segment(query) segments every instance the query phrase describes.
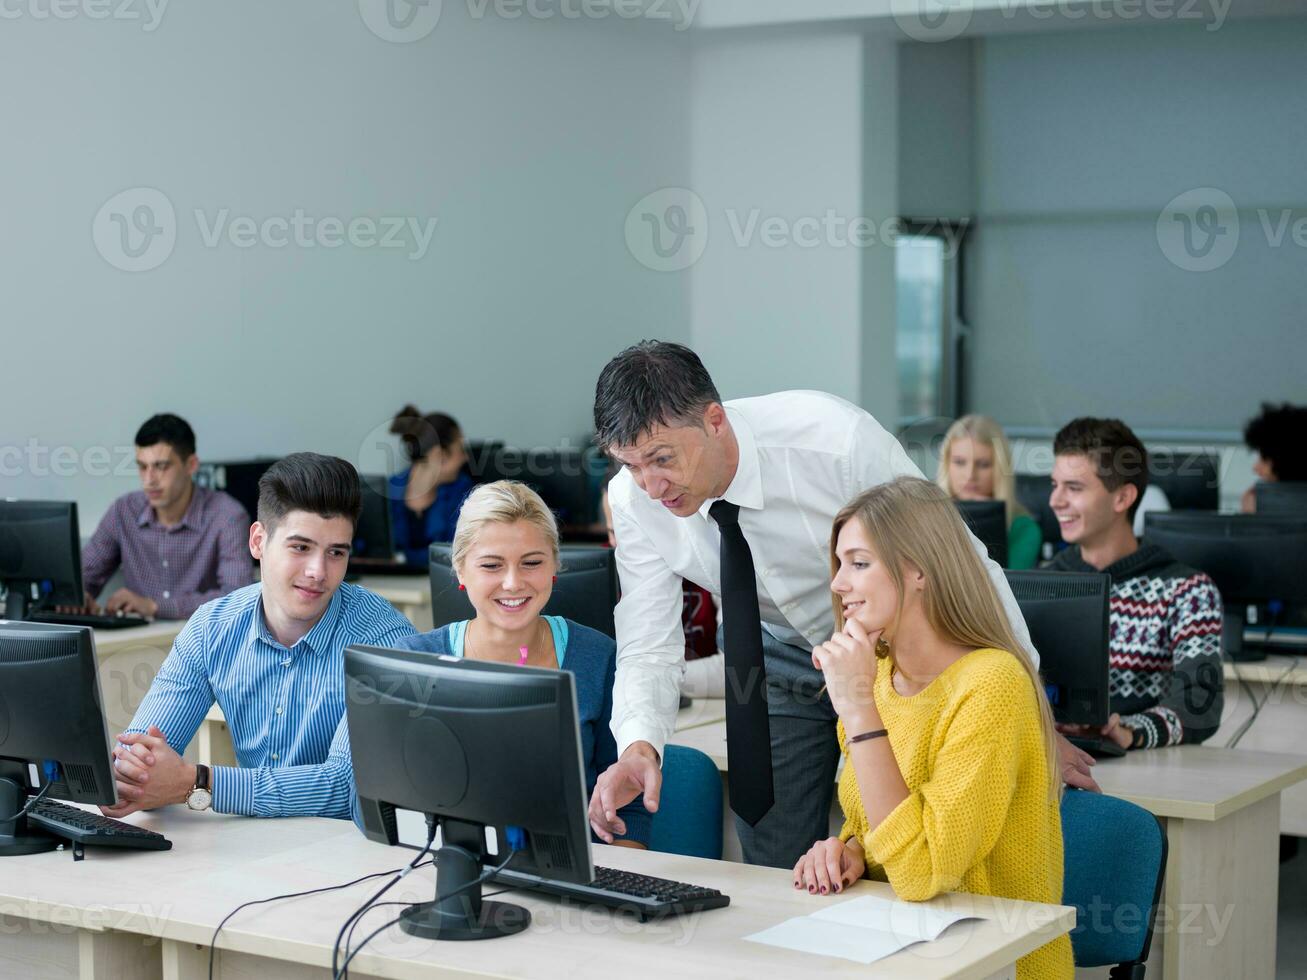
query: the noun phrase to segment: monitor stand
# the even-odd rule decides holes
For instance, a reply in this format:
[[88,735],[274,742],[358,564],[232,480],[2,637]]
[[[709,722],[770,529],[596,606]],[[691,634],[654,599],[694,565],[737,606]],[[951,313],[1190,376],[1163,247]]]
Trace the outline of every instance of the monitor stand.
[[[0,856],[12,856],[39,853],[56,850],[64,841],[30,825],[26,816],[14,820],[11,815],[9,819],[0,819]],[[18,813],[27,802],[28,792],[21,782],[11,777],[0,776],[0,818]]]
[[401,913],[400,928],[405,932],[426,939],[465,941],[497,938],[512,935],[525,930],[532,920],[529,910],[516,904],[481,900],[481,884],[472,884],[481,877],[484,830],[480,825],[447,820],[441,822],[443,845],[436,854],[436,901],[415,904]]

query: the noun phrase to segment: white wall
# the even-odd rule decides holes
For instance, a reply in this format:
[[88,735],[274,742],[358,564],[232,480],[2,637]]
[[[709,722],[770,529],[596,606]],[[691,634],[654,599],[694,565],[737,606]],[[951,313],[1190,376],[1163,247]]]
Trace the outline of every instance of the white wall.
[[[156,31],[116,20],[6,20],[0,35],[5,216],[0,235],[6,375],[0,395],[0,495],[77,499],[89,528],[114,496],[136,484],[126,456],[137,425],[156,410],[178,411],[197,428],[201,455],[216,458],[312,449],[357,459],[370,434],[406,401],[456,414],[472,437],[501,437],[526,445],[575,441],[588,431],[594,379],[607,357],[643,336],[689,339],[687,277],[652,273],[633,259],[622,238],[626,212],[649,190],[688,182],[689,35],[665,23],[521,19],[473,18],[467,4],[448,2],[433,33],[413,43],[386,43],[364,26],[358,3],[169,4]],[[393,248],[204,247],[193,209],[213,220],[224,207],[231,216],[405,216],[439,219],[428,252],[415,262]],[[93,246],[92,220],[111,195],[140,186],[159,188],[176,208],[176,250],[153,271],[125,272],[110,265]]]
[[[850,223],[869,218],[877,230],[896,213],[895,52],[892,42],[865,41],[856,34],[726,31],[708,33],[696,41],[691,106],[692,189],[704,200],[710,234],[702,256],[692,268],[692,340],[727,398],[793,388],[825,389],[894,419],[892,249],[878,243],[860,248]],[[864,129],[870,119],[879,129],[869,140]]]
[[[1227,22],[1219,31],[1174,25],[981,39],[976,42],[978,216],[968,270],[970,320],[975,330],[971,406],[1011,425],[1052,430],[1076,414],[1116,414],[1139,430],[1235,434],[1263,399],[1305,400],[1303,311],[1307,306],[1307,250],[1287,234],[1279,248],[1269,245],[1256,210],[1307,219],[1302,173],[1307,125],[1307,19]],[[1158,239],[1157,222],[1168,202],[1185,190],[1219,188],[1239,207],[1239,245],[1226,264],[1207,272],[1186,271],[1168,259]]]

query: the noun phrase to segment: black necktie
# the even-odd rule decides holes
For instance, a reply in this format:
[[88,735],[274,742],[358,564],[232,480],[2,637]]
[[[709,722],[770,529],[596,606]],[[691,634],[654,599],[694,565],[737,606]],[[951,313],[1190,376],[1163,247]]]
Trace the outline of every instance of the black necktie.
[[730,808],[753,827],[774,804],[770,739],[759,605],[752,554],[738,522],[739,506],[720,499],[710,506],[710,513],[722,532],[720,549],[726,686],[725,690]]

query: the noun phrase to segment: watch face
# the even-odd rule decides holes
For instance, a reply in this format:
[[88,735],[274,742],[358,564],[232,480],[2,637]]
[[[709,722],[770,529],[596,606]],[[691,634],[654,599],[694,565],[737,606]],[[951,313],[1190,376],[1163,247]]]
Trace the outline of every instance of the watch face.
[[193,810],[205,810],[209,808],[211,804],[211,794],[206,790],[197,788],[192,790],[187,799],[187,806]]

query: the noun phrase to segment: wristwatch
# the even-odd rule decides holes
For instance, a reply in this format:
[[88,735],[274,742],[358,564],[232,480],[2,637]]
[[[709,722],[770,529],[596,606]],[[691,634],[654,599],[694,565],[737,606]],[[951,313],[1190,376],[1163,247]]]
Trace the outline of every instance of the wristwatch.
[[189,809],[196,811],[203,811],[209,809],[212,801],[210,782],[210,770],[208,766],[201,764],[197,764],[195,785],[190,792],[186,799],[186,803]]

